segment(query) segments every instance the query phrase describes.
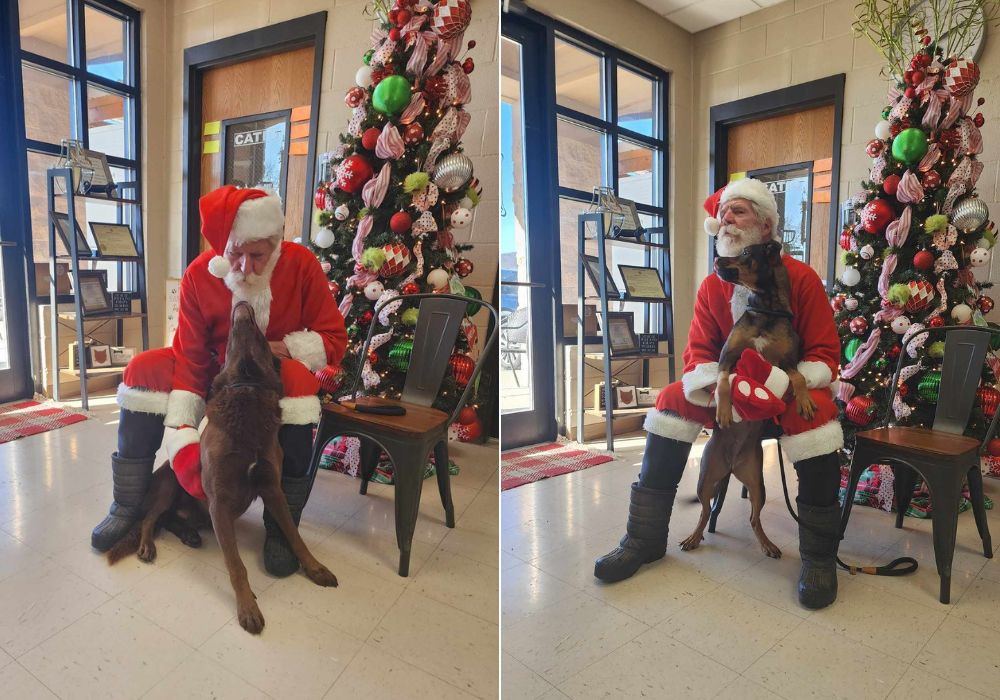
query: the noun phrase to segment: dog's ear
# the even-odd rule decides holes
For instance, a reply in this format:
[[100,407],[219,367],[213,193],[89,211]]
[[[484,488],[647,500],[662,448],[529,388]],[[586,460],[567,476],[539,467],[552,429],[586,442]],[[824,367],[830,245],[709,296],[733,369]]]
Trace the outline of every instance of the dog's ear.
[[765,244],[765,251],[768,259],[771,264],[775,264],[780,262],[782,251],[782,244],[773,240]]

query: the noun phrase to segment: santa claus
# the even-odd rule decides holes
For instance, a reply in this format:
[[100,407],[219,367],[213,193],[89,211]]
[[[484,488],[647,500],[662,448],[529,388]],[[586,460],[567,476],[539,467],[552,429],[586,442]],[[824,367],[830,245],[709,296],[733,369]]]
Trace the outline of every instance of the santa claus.
[[[799,480],[798,498],[801,568],[798,586],[799,603],[810,609],[823,608],[836,600],[836,554],[838,545],[840,468],[837,452],[843,445],[843,435],[830,387],[839,364],[840,340],[821,279],[809,266],[786,255],[782,258],[790,279],[793,326],[803,342],[798,370],[803,374],[817,408],[813,419],[801,418],[788,389],[788,376],[755,353],[741,361],[733,372],[744,380],[733,383],[749,390],[732,392],[735,414],[749,420],[778,419],[782,429],[781,446],[794,464]],[[619,546],[596,562],[595,577],[611,583],[634,575],[642,565],[663,558],[666,549],[669,521],[677,488],[693,442],[704,427],[712,427],[715,419],[715,387],[721,350],[733,326],[747,308],[748,290],[710,274],[699,287],[685,353],[682,380],[664,387],[645,421],[647,440],[639,480],[632,485],[627,531]],[[735,181],[706,199],[706,230],[715,237],[716,252],[725,258],[739,255],[746,246],[773,240],[781,241],[776,200],[765,184],[752,178]]]
[[[178,481],[191,494],[204,499],[200,481],[199,438],[197,427],[204,416],[206,393],[224,361],[233,303],[249,301],[276,357],[280,358],[284,391],[279,442],[283,450],[282,485],[292,515],[297,524],[313,483],[309,471],[313,425],[319,418],[318,383],[312,372],[328,365],[338,365],[346,347],[345,323],[329,290],[327,280],[315,256],[299,244],[283,241],[284,219],[279,198],[256,189],[241,189],[226,185],[200,199],[202,234],[211,247],[190,263],[181,280],[178,326],[172,346],[139,353],[127,366],[118,393],[120,412],[117,451],[111,456],[115,496],[108,515],[92,532],[92,547],[105,552],[140,518],[143,498],[150,482],[155,454],[163,439],[165,427],[174,428],[165,445]],[[288,576],[300,566],[276,523],[265,510],[265,567],[273,575]]]

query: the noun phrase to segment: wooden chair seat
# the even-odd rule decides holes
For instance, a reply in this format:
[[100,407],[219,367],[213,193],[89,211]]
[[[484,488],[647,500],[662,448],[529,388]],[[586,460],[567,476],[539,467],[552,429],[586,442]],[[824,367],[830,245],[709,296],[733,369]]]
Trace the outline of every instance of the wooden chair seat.
[[951,434],[920,427],[888,427],[856,433],[857,441],[868,441],[877,445],[890,446],[896,451],[944,457],[956,457],[979,449],[981,443],[978,439],[962,435]]
[[324,412],[334,415],[336,420],[342,424],[362,424],[395,431],[404,434],[419,436],[439,430],[449,419],[448,414],[436,409],[412,403],[378,397],[358,397],[356,403],[360,405],[379,406],[402,406],[407,410],[404,416],[393,416],[360,412],[346,407],[336,402],[324,404],[322,408]]

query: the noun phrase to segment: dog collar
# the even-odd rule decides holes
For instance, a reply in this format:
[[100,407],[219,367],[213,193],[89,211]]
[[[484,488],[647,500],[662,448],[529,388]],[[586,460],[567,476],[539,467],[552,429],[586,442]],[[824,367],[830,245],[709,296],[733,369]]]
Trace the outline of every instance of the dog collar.
[[794,316],[791,312],[783,310],[776,310],[768,309],[752,306],[748,306],[747,309],[752,312],[781,317],[793,320]]

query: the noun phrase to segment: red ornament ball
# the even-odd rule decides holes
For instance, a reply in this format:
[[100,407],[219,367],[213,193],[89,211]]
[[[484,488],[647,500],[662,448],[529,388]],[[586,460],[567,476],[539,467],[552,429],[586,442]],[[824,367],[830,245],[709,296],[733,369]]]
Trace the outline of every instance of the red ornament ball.
[[470,74],[473,72],[475,67],[473,59],[471,57],[467,57],[462,64],[462,68],[465,74]]
[[976,390],[976,395],[979,400],[984,416],[988,419],[992,418],[1000,405],[1000,392],[995,387],[987,386],[982,386]]
[[868,329],[868,322],[866,318],[859,316],[850,320],[849,326],[852,333],[859,336],[864,334]]
[[459,276],[463,278],[466,277],[474,271],[474,265],[469,259],[461,258],[456,261],[454,269]]
[[985,123],[985,119],[982,113],[977,113],[973,119],[974,123],[977,128],[981,128]]
[[457,384],[461,387],[466,386],[471,378],[475,365],[471,357],[463,353],[453,353],[449,359],[449,364]]
[[936,170],[931,170],[923,174],[921,179],[922,185],[927,189],[932,189],[938,187],[941,183],[941,176]]
[[910,83],[913,87],[917,87],[922,83],[925,78],[925,74],[921,70],[916,70],[911,73]]
[[845,300],[845,295],[841,294],[838,294],[831,298],[831,306],[836,313],[843,309],[844,304]]
[[874,419],[874,413],[876,406],[875,400],[865,394],[851,398],[846,407],[845,412],[849,420],[856,425],[861,426],[868,426]]
[[332,296],[335,297],[339,296],[341,289],[339,283],[332,280],[328,282],[328,286]]
[[365,96],[365,90],[358,86],[354,86],[345,95],[345,104],[352,108],[356,108],[364,102]]
[[883,191],[888,195],[895,196],[897,191],[900,180],[900,176],[896,174],[891,174],[885,178],[882,184]]
[[381,131],[376,127],[371,127],[364,131],[361,138],[362,145],[366,150],[373,151],[377,144]]
[[410,282],[405,284],[400,288],[400,292],[404,295],[408,295],[415,294],[419,293],[420,289],[418,284],[414,282]]
[[1000,457],[1000,438],[993,438],[987,445],[987,453],[991,456]]
[[326,199],[327,189],[325,184],[321,183],[316,189],[314,197],[314,203],[317,209],[324,209]]
[[873,139],[866,145],[866,152],[870,158],[874,158],[878,157],[883,152],[885,145],[880,139]]
[[910,297],[907,301],[904,307],[906,311],[911,312],[921,311],[929,306],[933,300],[935,292],[933,287],[927,280],[915,280],[907,283],[910,293]]
[[475,410],[470,406],[465,406],[460,410],[458,417],[458,422],[463,425],[469,425],[478,420],[478,416]]
[[925,36],[921,39],[921,43],[925,46],[927,46],[931,43],[931,39],[929,36]]
[[379,360],[379,354],[375,351],[370,351],[368,357],[369,364],[373,366],[378,364]]
[[399,8],[392,8],[388,13],[387,17],[390,23],[396,24],[398,20]]
[[379,270],[379,275],[384,278],[389,278],[397,276],[403,273],[411,260],[411,253],[405,244],[398,242],[383,245],[382,250],[385,256],[385,261]]
[[909,393],[909,389],[908,385],[904,383],[900,383],[897,388],[897,392],[900,397],[905,398]]
[[412,17],[412,13],[408,10],[400,9],[397,14],[396,22],[397,26],[402,27],[408,23]]
[[928,320],[928,327],[941,327],[945,325],[945,320],[940,316],[935,316]]
[[993,309],[995,304],[992,298],[984,295],[978,298],[977,304],[979,309],[983,314],[987,314]]
[[337,181],[337,187],[344,191],[352,194],[358,192],[373,175],[372,166],[364,156],[355,154],[344,159],[338,168]]
[[410,230],[412,223],[412,217],[407,211],[399,211],[392,215],[390,219],[390,229],[395,233],[402,234]]
[[842,232],[839,239],[839,244],[842,249],[846,251],[851,251],[852,232],[851,228],[845,228]]
[[420,143],[424,137],[424,130],[421,124],[415,122],[406,126],[402,135],[405,144],[410,145],[415,145]]
[[342,383],[342,375],[339,368],[327,365],[313,373],[323,391],[330,393],[335,393],[339,388]]
[[395,42],[399,40],[401,35],[399,28],[394,27],[388,32],[389,39]]
[[916,93],[915,89],[911,86],[904,89],[904,94],[909,100],[915,97]]
[[362,314],[359,319],[361,324],[366,325],[370,324],[374,316],[373,311],[369,310],[365,310]]
[[893,360],[897,359],[901,351],[901,346],[897,344],[891,347],[887,353],[887,357]]
[[864,229],[870,233],[878,233],[883,229],[892,221],[895,216],[895,212],[892,206],[885,200],[880,198],[876,198],[867,203],[861,213],[861,222]]
[[445,39],[458,35],[465,31],[471,19],[471,4],[469,0],[440,0],[433,10],[432,29],[440,38]]
[[934,264],[935,259],[933,254],[925,249],[916,253],[914,257],[913,262],[915,268],[922,271],[929,270]]

